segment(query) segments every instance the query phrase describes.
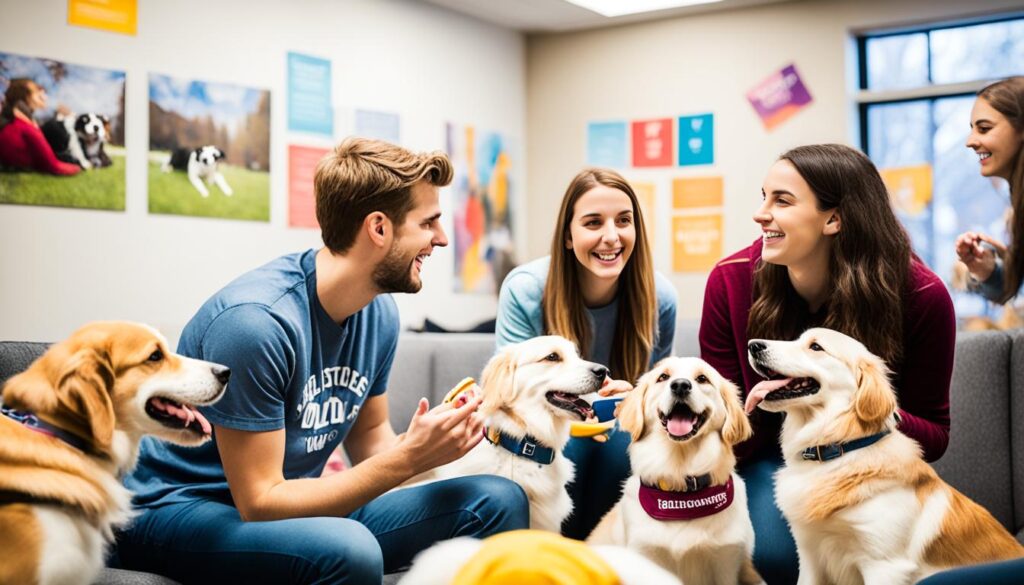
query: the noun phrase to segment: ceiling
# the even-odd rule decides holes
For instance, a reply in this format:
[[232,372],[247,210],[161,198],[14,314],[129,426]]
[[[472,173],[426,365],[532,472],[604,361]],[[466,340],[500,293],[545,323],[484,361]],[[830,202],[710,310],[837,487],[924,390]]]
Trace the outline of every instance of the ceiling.
[[621,24],[734,9],[743,7],[781,2],[786,0],[724,0],[714,3],[675,8],[646,13],[609,18],[562,0],[419,0],[507,28],[530,33],[559,32],[611,26]]

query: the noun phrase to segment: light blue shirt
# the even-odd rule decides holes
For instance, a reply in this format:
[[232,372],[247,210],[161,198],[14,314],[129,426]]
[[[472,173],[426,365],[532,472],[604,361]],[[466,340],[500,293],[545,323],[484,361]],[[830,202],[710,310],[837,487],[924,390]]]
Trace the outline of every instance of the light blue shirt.
[[[500,289],[496,323],[496,344],[499,348],[545,334],[542,313],[542,297],[549,271],[550,257],[544,257],[515,268],[505,279]],[[655,272],[656,299],[658,304],[657,327],[650,366],[671,354],[675,330],[677,293],[670,281],[660,273]],[[586,309],[591,325],[591,337],[587,359],[608,366],[617,322],[618,298],[607,305]]]

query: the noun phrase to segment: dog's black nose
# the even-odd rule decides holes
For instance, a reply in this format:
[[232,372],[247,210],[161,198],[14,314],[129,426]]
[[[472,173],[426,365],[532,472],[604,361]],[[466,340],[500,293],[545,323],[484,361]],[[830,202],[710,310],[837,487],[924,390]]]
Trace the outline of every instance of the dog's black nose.
[[685,398],[690,392],[692,388],[692,385],[690,381],[686,379],[675,379],[669,384],[673,395],[679,398]]
[[748,344],[748,350],[751,354],[756,355],[761,353],[768,348],[765,343],[758,341],[750,341]]
[[608,368],[600,365],[596,365],[591,368],[592,373],[600,380],[602,380],[608,376],[609,372]]
[[227,384],[230,376],[230,368],[220,365],[213,365],[211,369],[216,379],[223,384]]

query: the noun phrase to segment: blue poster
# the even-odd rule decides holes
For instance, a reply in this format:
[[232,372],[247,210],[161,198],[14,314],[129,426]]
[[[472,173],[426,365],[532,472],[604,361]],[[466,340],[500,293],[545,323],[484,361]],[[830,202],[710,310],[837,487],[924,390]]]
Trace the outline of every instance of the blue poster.
[[588,124],[587,133],[587,161],[588,165],[617,168],[627,168],[627,124],[624,120],[616,122],[592,122]]
[[709,113],[701,115],[679,117],[679,137],[678,162],[679,166],[706,165],[714,163],[714,149],[713,114]]
[[355,135],[382,140],[396,144],[400,144],[400,118],[398,114],[365,110],[355,110]]
[[288,52],[288,127],[290,131],[308,132],[334,137],[333,112],[331,98],[331,61],[324,59]]

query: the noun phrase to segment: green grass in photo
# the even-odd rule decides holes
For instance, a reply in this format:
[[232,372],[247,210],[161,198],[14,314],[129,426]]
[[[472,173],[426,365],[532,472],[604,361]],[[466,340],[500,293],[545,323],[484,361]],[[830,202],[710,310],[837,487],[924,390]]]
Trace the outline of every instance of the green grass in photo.
[[269,221],[270,190],[269,173],[249,170],[239,167],[222,164],[219,169],[233,192],[232,196],[225,196],[216,184],[208,184],[209,197],[202,197],[190,182],[186,173],[181,171],[163,172],[159,161],[166,158],[155,152],[151,152],[148,172],[149,213],[208,217],[262,221]]
[[125,158],[123,153],[112,152],[108,149],[113,165],[100,169],[84,170],[73,176],[58,176],[32,172],[0,172],[0,203],[30,205],[68,207],[123,211],[125,207]]

